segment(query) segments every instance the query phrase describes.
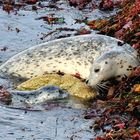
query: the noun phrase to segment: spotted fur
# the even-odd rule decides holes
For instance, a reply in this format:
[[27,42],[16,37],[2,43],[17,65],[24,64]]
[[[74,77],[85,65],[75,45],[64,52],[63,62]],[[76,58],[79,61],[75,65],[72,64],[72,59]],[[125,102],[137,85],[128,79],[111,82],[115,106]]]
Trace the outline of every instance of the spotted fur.
[[[89,85],[93,86],[103,80],[108,80],[110,77],[124,74],[128,74],[128,70],[130,72],[132,68],[138,66],[137,54],[134,49],[129,46],[129,45],[124,43],[116,39],[110,37],[94,34],[89,35],[83,35],[79,36],[60,39],[44,43],[30,48],[16,55],[11,58],[6,62],[0,66],[0,77],[6,77],[9,79],[13,79],[13,77],[17,79],[22,78],[27,79],[48,73],[56,73],[59,71],[69,74],[74,74],[78,73],[83,78],[89,80]],[[101,70],[102,68],[102,73],[98,72],[94,72],[96,68],[97,70],[99,66]],[[114,68],[117,71],[113,73]],[[111,70],[112,73],[106,73]],[[107,67],[109,69],[103,69]],[[120,47],[120,42],[122,43]],[[131,64],[131,68],[129,67]]]

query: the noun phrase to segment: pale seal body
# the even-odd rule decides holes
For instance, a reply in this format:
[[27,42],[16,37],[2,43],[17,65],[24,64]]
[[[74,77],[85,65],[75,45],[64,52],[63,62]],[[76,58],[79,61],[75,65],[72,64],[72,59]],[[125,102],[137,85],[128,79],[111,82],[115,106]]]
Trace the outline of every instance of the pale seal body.
[[59,71],[69,74],[80,74],[81,77],[89,80],[89,85],[94,86],[102,81],[108,80],[109,78],[124,75],[130,74],[131,70],[139,64],[136,51],[127,44],[123,44],[123,42],[113,38],[101,35],[93,34],[91,35],[85,35],[66,38],[48,42],[32,47],[16,55],[11,58],[6,62],[0,66],[0,76],[11,79],[16,78],[18,79],[19,77],[27,79],[48,73],[55,73]]

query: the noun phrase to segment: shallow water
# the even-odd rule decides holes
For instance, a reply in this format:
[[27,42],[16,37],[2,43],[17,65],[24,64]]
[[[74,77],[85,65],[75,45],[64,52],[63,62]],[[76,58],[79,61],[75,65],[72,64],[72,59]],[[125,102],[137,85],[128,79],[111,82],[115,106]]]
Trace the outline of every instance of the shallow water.
[[21,140],[33,140],[31,139],[40,140],[68,140],[72,138],[76,140],[87,140],[93,137],[93,132],[89,128],[90,124],[91,126],[91,121],[88,121],[82,118],[83,116],[82,117],[83,110],[66,108],[62,108],[58,107],[53,109],[49,111],[27,111],[23,110],[11,109],[3,107],[0,107],[0,139],[7,140],[12,140],[16,139]]

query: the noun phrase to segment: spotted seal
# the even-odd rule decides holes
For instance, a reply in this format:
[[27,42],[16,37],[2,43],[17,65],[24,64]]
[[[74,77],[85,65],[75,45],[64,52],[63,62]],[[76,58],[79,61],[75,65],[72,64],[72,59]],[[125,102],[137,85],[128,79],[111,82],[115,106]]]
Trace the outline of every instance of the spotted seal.
[[110,78],[115,77],[117,78],[123,75],[129,75],[132,69],[138,65],[139,61],[137,57],[137,53],[130,45],[126,44],[119,40],[107,36],[94,34],[84,35],[72,37],[67,38],[59,39],[41,44],[30,48],[16,55],[11,58],[6,62],[0,66],[0,77],[6,77],[10,79],[17,79],[22,78],[27,79],[48,73],[55,73],[59,71],[69,74],[78,75],[83,78],[88,80],[88,84],[93,87],[100,83],[109,79]]

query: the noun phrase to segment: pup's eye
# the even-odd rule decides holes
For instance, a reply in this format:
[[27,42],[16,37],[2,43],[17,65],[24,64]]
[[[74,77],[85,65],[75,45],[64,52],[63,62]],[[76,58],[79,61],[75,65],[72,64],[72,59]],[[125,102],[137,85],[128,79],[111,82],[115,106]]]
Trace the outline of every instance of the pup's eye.
[[100,69],[94,69],[95,74],[96,73],[100,71]]

